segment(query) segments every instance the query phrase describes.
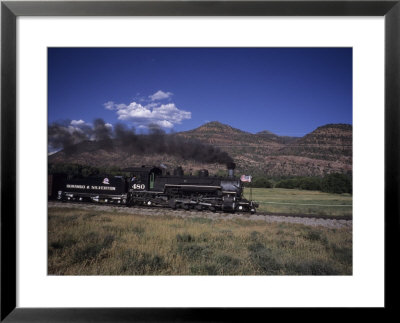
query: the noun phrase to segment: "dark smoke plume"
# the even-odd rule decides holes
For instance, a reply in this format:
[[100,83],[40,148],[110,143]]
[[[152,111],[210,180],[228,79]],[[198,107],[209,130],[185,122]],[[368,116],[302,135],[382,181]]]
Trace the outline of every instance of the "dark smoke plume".
[[201,162],[226,164],[233,163],[233,159],[225,152],[216,147],[193,140],[188,140],[173,134],[167,134],[157,125],[149,125],[149,134],[136,134],[135,128],[128,128],[122,124],[115,124],[113,131],[108,127],[102,119],[96,119],[92,128],[88,126],[81,126],[78,130],[74,130],[74,128],[59,124],[53,124],[49,126],[49,145],[53,148],[62,148],[66,154],[73,153],[76,144],[85,140],[95,140],[99,148],[111,150],[119,147],[128,153],[132,154],[136,153],[141,154],[169,154],[178,156],[184,159],[192,159]]
[[89,139],[87,131],[84,131],[80,129],[75,129],[71,128],[67,125],[62,123],[54,123],[48,126],[48,135],[49,145],[51,149],[63,149],[67,153],[71,153],[75,151],[75,145],[82,141]]
[[104,120],[100,119],[95,119],[94,121],[93,130],[94,136],[96,141],[100,144],[99,148],[104,149],[109,149],[113,148],[112,137],[112,132],[111,128],[106,126]]

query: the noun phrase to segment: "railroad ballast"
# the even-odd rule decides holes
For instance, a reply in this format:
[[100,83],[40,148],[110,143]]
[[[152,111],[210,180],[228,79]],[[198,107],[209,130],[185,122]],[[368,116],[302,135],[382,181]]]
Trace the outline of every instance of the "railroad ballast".
[[62,201],[78,201],[107,203],[131,206],[157,206],[173,208],[234,212],[238,211],[255,213],[258,204],[243,197],[243,182],[234,175],[235,164],[230,162],[227,166],[228,171],[226,176],[210,176],[206,169],[200,170],[197,175],[185,175],[181,167],[174,169],[172,175],[164,168],[149,166],[134,167],[123,169],[124,173],[129,173],[129,176],[110,176],[79,178],[70,178],[66,175],[61,174],[55,175],[49,175],[49,197],[55,198]]

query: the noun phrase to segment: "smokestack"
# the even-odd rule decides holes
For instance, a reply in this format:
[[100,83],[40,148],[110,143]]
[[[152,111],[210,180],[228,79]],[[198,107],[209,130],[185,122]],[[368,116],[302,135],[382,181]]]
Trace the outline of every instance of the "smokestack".
[[231,162],[229,162],[228,164],[227,162],[228,176],[228,177],[233,178],[234,176],[234,170],[236,166],[235,163]]

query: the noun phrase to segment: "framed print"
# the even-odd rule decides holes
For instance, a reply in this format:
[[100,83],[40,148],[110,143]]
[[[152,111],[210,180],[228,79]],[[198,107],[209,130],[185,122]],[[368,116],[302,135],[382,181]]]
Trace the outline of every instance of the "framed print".
[[[3,1],[1,8],[1,95],[2,180],[1,215],[1,319],[5,321],[107,321],[234,320],[239,307],[250,315],[269,307],[368,307],[393,308],[394,300],[389,296],[397,281],[392,272],[395,237],[398,232],[399,112],[399,26],[400,4],[396,1],[265,1],[42,1]],[[181,222],[179,213],[189,211],[198,215]],[[169,208],[167,217],[162,218],[153,207]],[[251,220],[264,220],[262,229],[250,225]],[[290,227],[284,223],[303,221]],[[279,120],[288,123],[286,131]],[[232,227],[225,225],[232,218]]]

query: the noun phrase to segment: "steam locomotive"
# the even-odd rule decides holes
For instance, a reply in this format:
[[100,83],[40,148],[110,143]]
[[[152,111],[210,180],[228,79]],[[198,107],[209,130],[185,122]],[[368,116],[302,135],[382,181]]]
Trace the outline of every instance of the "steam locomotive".
[[94,177],[69,179],[65,176],[59,175],[49,175],[49,197],[53,196],[60,201],[86,201],[134,206],[155,206],[168,207],[174,209],[181,208],[186,210],[190,209],[231,212],[239,211],[255,213],[258,204],[243,197],[243,185],[240,179],[234,176],[235,164],[229,163],[227,176],[209,176],[209,172],[205,169],[199,171],[198,175],[185,175],[181,167],[176,168],[171,175],[162,168],[150,166],[127,168],[122,171],[129,173],[128,177],[122,176],[106,177]]

